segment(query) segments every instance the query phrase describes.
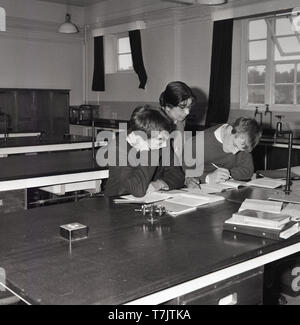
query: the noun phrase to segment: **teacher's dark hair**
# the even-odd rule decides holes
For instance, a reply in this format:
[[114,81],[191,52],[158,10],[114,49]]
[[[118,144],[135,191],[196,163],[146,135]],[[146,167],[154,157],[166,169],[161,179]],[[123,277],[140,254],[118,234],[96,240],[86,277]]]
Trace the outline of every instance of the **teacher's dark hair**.
[[194,102],[195,98],[195,97],[192,91],[189,86],[187,86],[184,82],[178,81],[173,81],[168,84],[166,88],[161,94],[159,100],[160,106],[163,107],[175,107],[181,102],[189,99],[190,97]]

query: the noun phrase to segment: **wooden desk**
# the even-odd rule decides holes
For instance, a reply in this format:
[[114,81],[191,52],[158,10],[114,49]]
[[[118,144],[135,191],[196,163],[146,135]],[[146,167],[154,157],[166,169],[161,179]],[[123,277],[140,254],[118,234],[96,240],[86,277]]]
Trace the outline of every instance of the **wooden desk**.
[[[222,231],[223,221],[239,208],[239,203],[226,201],[211,206],[201,207],[198,211],[175,218],[164,216],[157,225],[151,226],[140,213],[134,211],[134,205],[113,205],[103,198],[96,198],[78,202],[40,208],[1,216],[0,221],[0,267],[4,268],[7,276],[6,287],[29,303],[44,304],[159,304],[229,278],[299,251],[300,247],[300,236],[283,241],[276,241],[240,234],[236,236]],[[90,227],[89,238],[72,244],[72,253],[69,252],[69,244],[59,236],[59,225],[77,221]]]
[[5,191],[31,188],[61,184],[79,182],[98,179],[103,179],[108,177],[108,170],[104,168],[100,168],[92,158],[92,152],[88,150],[84,151],[68,151],[44,153],[32,156],[11,156],[6,158],[0,159],[0,191]]

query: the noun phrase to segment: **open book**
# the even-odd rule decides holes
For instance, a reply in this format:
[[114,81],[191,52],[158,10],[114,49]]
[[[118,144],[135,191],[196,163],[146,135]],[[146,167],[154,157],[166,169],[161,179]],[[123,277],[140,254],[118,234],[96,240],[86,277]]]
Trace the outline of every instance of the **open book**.
[[147,194],[144,196],[140,197],[136,197],[132,195],[128,195],[120,196],[120,198],[118,198],[114,199],[114,202],[117,203],[143,203],[148,204],[157,202],[165,200],[169,198],[172,198],[173,196],[165,192],[154,192],[152,193]]
[[238,189],[238,188],[243,186],[247,186],[247,182],[232,180],[234,179],[231,179],[224,182],[211,184],[200,184],[201,191],[204,193],[219,193],[226,190],[231,189]]
[[174,194],[173,198],[164,201],[159,204],[165,207],[168,214],[172,216],[176,216],[182,214],[187,213],[191,211],[196,210],[197,207],[225,200],[220,196],[208,194],[193,194],[186,192],[185,193],[179,194],[180,193]]
[[254,179],[248,182],[247,183],[248,186],[254,186],[258,187],[269,188],[273,189],[281,186],[285,184],[286,181],[282,179],[274,179],[266,177],[264,177],[262,178]]
[[246,210],[254,210],[267,212],[274,213],[279,213],[281,212],[283,203],[282,202],[278,202],[265,200],[249,199],[245,199],[240,208],[239,211]]

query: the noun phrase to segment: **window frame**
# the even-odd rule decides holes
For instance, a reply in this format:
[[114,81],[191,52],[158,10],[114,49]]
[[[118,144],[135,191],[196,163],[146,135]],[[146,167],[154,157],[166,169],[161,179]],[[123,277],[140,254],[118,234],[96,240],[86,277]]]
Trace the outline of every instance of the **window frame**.
[[120,55],[130,54],[132,60],[132,51],[124,53],[119,53],[119,48],[118,43],[119,45],[119,39],[124,38],[128,38],[129,40],[129,36],[128,33],[120,33],[116,35],[116,67],[117,73],[130,73],[134,71],[133,66],[129,69],[120,69],[120,64],[119,59]]
[[[273,111],[300,112],[300,103],[297,104],[297,92],[295,90],[299,84],[296,79],[294,83],[294,96],[293,101],[295,104],[275,104],[275,66],[278,64],[288,64],[293,63],[297,68],[297,64],[300,64],[300,60],[285,60],[275,61],[274,54],[275,47],[272,38],[275,36],[271,34],[267,25],[267,56],[266,60],[262,60],[250,61],[248,56],[249,36],[249,24],[251,21],[268,18],[269,19],[272,17],[261,16],[263,17],[257,17],[245,19],[242,22],[241,57],[241,69],[240,104],[241,109],[254,110],[258,107],[264,107],[267,103]],[[248,91],[248,66],[257,66],[260,65],[266,65],[265,86],[265,103],[249,104],[247,99]],[[269,22],[274,32],[276,18],[280,19],[282,16],[275,17]],[[297,75],[297,71],[295,71],[295,75]]]

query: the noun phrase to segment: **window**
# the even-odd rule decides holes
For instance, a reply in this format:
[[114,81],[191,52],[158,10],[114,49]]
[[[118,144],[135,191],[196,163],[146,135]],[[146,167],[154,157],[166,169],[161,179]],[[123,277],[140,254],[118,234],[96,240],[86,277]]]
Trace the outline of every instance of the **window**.
[[133,70],[133,66],[132,59],[130,43],[129,38],[128,36],[119,36],[117,40],[117,44],[118,64],[118,71],[124,71]]
[[241,72],[242,87],[241,92],[241,101],[242,107],[248,108],[267,104],[271,104],[271,108],[300,110],[300,34],[294,28],[292,16],[287,14],[282,16],[269,17],[245,20],[244,25],[244,33],[243,64]]

